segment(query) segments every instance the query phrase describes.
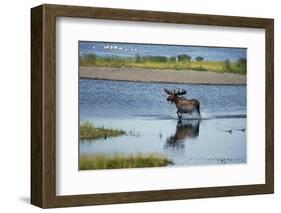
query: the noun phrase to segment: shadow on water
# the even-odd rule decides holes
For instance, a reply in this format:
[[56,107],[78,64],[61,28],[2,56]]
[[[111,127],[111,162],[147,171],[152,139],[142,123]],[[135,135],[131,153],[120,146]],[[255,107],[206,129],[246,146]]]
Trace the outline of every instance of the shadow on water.
[[194,138],[198,137],[199,133],[200,125],[201,120],[179,120],[177,124],[175,133],[169,137],[167,138],[165,146],[166,149],[171,148],[176,149],[180,149],[185,148],[185,146],[184,142],[190,138]]

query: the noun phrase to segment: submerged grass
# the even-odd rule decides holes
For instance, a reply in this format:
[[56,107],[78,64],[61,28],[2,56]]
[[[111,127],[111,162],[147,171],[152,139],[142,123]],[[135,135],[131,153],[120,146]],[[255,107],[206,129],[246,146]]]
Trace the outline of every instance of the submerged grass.
[[120,154],[108,155],[96,154],[98,155],[81,155],[80,158],[79,169],[82,170],[86,170],[107,169],[130,168],[134,168],[157,167],[161,167],[166,166],[173,163],[172,161],[168,159],[163,155],[155,153],[148,154],[144,154],[138,153],[137,154],[125,155]]
[[191,60],[191,58],[186,59],[176,60],[175,57],[168,58],[163,56],[150,56],[138,58],[141,56],[129,57],[105,56],[98,56],[94,54],[87,54],[89,55],[80,56],[80,66],[110,67],[121,68],[121,67],[136,68],[161,69],[185,70],[208,71],[220,72],[221,73],[226,72],[233,73],[246,74],[246,59],[242,58],[236,61],[232,61],[228,60],[224,61],[205,61],[202,57],[202,60]]
[[95,125],[87,121],[81,124],[80,125],[80,139],[95,139],[111,137],[115,137],[120,136],[126,134],[126,132],[122,130],[114,129],[109,129],[102,127],[95,127]]

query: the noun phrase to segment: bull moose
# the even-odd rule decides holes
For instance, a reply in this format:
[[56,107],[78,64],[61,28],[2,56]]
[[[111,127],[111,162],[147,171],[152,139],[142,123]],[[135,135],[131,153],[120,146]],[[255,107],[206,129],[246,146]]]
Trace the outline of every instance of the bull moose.
[[186,113],[192,113],[195,111],[197,112],[200,118],[201,118],[200,109],[200,102],[196,99],[187,99],[183,97],[179,97],[186,94],[186,90],[182,89],[183,90],[171,90],[164,88],[164,91],[169,95],[167,99],[167,101],[171,101],[170,102],[175,104],[177,108],[177,114],[179,119],[183,118],[182,117],[181,114]]

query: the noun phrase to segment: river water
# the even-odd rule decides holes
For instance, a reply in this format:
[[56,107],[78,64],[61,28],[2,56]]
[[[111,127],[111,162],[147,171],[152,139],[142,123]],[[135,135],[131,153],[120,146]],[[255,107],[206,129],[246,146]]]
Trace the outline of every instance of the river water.
[[[93,140],[81,140],[79,146],[80,150],[80,154],[102,154],[111,155],[115,154],[156,153],[163,154],[173,161],[174,166],[207,165],[228,164],[246,163],[247,157],[246,130],[246,86],[218,85],[201,85],[158,83],[148,83],[117,81],[100,80],[80,79],[80,122],[89,121],[93,123],[97,126],[124,130],[128,133],[123,136],[112,138]],[[176,106],[166,101],[167,95],[164,91],[163,88],[178,88],[187,90],[186,98],[197,98],[200,102],[202,119],[197,119],[196,115],[187,116],[182,122],[177,121]]]

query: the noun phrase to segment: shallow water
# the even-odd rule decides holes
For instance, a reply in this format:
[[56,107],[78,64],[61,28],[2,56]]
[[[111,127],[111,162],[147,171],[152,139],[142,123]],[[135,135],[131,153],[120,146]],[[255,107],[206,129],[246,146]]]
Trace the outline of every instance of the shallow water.
[[[97,126],[103,126],[107,128],[113,128],[125,130],[127,134],[123,136],[112,138],[93,140],[86,140],[80,141],[80,154],[110,154],[159,153],[164,155],[173,161],[175,166],[194,165],[226,164],[233,163],[246,163],[246,86],[198,85],[154,83],[144,83],[92,80],[83,80],[80,80],[80,122],[87,121],[91,121]],[[187,93],[186,97],[200,99],[202,120],[196,119],[196,115],[190,116],[179,122],[177,118],[175,106],[166,101],[167,95],[164,93],[163,88],[177,88],[186,89]]]

